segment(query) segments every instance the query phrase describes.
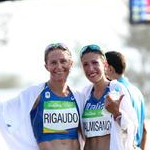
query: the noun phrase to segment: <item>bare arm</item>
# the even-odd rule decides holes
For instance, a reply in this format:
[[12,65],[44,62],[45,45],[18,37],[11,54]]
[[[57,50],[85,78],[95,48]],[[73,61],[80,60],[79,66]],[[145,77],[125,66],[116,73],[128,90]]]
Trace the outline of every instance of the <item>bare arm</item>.
[[147,135],[147,131],[145,122],[144,120],[143,129],[143,136],[142,137],[141,146],[140,146],[142,150],[146,150],[146,145]]

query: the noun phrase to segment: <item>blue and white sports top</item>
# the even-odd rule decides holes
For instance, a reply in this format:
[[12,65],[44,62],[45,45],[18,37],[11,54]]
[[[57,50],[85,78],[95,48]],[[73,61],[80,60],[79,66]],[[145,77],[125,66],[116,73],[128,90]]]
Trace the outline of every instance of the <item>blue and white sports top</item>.
[[137,117],[138,121],[138,125],[137,132],[135,138],[135,142],[136,146],[140,147],[142,139],[143,133],[143,125],[145,117],[145,107],[144,98],[142,94],[139,89],[130,83],[126,77],[122,77],[117,80],[122,83],[127,89],[129,93],[130,97],[133,107],[135,110]]
[[31,117],[31,121],[33,129],[34,135],[38,143],[46,141],[50,141],[56,139],[77,139],[78,137],[79,116],[79,112],[77,104],[75,99],[72,93],[70,91],[70,94],[66,97],[62,97],[55,95],[47,85],[46,85],[43,91],[41,92],[39,102],[36,108],[32,110],[30,115]]
[[93,94],[93,89],[92,89],[90,98],[87,101],[85,105],[83,115],[82,114],[83,127],[84,133],[86,137],[90,137],[101,136],[110,134],[111,124],[111,119],[112,115],[106,110],[104,104],[105,96],[110,92],[109,85],[108,85],[100,99],[96,99]]

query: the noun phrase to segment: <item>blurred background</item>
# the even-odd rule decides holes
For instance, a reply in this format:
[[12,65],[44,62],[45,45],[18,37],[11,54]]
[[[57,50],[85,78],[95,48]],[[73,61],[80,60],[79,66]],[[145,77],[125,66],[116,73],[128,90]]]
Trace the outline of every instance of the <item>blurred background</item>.
[[60,42],[65,43],[72,52],[74,60],[74,67],[73,67],[68,81],[70,85],[80,89],[84,87],[88,82],[84,77],[80,63],[79,55],[81,47],[87,44],[93,44],[91,43],[99,44],[104,51],[117,50],[125,54],[127,59],[127,70],[126,74],[129,78],[142,92],[145,98],[147,123],[149,126],[150,111],[147,109],[150,108],[150,103],[149,99],[150,95],[150,58],[149,60],[150,52],[150,0],[0,0],[0,100],[3,101],[16,96],[22,90],[34,84],[37,84],[48,80],[49,76],[44,67],[44,51],[47,45],[51,43]]

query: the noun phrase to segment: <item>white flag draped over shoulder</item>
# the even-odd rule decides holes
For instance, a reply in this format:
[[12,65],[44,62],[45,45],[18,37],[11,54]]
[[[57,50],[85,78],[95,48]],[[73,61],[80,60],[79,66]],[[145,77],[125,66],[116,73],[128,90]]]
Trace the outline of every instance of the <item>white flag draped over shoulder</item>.
[[0,115],[0,144],[1,142],[0,150],[10,150],[8,147],[8,146],[5,140],[7,134],[6,133],[7,131],[5,125],[3,121],[3,117],[2,119]]

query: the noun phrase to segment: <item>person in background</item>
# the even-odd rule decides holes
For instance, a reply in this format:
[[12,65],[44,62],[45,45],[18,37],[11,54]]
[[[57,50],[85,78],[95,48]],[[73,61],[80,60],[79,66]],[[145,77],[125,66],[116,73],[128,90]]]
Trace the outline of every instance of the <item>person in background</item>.
[[130,97],[126,89],[122,84],[117,81],[110,81],[106,78],[105,73],[105,69],[107,62],[104,54],[101,49],[98,45],[93,44],[91,45],[87,45],[82,48],[80,56],[83,69],[88,80],[92,83],[84,88],[83,91],[85,98],[82,117],[82,129],[85,136],[85,145],[84,150],[133,150],[133,144],[134,138],[136,131],[137,121],[136,115],[131,103]]
[[112,80],[116,79],[124,85],[127,89],[131,98],[132,104],[136,112],[138,120],[138,126],[137,133],[135,137],[135,144],[138,150],[139,149],[145,150],[146,140],[146,136],[147,132],[145,124],[145,111],[144,98],[140,90],[127,79],[124,74],[126,69],[126,61],[125,57],[122,53],[115,51],[109,51],[105,53],[106,58],[108,63],[108,66],[106,70],[106,74],[109,79]]
[[20,93],[21,94],[17,97],[4,103],[3,103],[1,111],[8,128],[10,134],[14,139],[18,143],[10,144],[11,150],[81,150],[79,138],[80,126],[80,109],[82,101],[82,94],[76,91],[70,87],[67,83],[67,78],[73,63],[71,54],[67,46],[62,43],[55,43],[47,46],[45,53],[45,67],[49,74],[50,75],[49,80],[36,86],[32,86]]

